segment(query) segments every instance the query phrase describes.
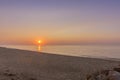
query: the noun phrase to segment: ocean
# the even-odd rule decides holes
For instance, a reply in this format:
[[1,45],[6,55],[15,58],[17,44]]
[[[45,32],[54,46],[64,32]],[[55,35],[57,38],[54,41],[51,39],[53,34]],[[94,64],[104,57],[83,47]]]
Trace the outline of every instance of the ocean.
[[117,46],[113,45],[115,46],[111,45],[113,46],[107,45],[54,45],[50,46],[52,45],[46,46],[41,46],[25,45],[1,45],[1,47],[13,48],[17,49],[28,50],[32,51],[45,52],[51,54],[67,55],[70,56],[86,57],[90,57],[101,58],[119,58],[120,60],[120,46]]

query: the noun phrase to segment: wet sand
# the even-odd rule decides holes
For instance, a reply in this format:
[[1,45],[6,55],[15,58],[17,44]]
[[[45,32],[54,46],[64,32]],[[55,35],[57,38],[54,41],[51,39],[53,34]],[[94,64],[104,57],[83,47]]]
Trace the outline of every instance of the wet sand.
[[100,71],[104,69],[110,69],[118,65],[119,65],[119,61],[107,60],[93,58],[77,57],[66,56],[51,54],[39,52],[28,51],[24,50],[12,49],[4,48],[0,48],[0,80],[85,80],[86,76],[93,73],[97,71]]

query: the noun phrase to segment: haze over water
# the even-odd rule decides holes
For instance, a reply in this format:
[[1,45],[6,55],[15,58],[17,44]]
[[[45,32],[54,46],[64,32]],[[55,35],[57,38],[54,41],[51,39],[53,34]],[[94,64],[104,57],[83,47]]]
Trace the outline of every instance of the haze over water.
[[112,46],[108,45],[100,45],[102,46],[98,45],[61,45],[45,46],[33,46],[23,45],[25,46],[21,45],[23,46],[19,45],[4,45],[4,47],[13,48],[25,50],[35,51],[46,52],[52,54],[66,55],[71,56],[75,56],[84,57],[82,56],[86,57],[90,57],[105,58],[120,58],[120,46],[110,45]]

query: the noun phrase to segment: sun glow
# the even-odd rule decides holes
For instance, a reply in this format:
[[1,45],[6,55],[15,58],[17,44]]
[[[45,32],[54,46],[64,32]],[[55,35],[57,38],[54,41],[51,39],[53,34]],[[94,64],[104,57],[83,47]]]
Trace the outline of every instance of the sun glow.
[[39,40],[37,41],[38,45],[38,49],[37,49],[39,53],[41,50],[41,46],[42,40]]
[[42,43],[42,41],[40,40],[38,40],[38,44]]

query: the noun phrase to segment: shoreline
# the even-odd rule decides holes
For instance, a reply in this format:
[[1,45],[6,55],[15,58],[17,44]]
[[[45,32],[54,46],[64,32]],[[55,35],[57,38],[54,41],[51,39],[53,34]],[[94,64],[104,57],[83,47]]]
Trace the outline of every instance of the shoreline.
[[38,53],[50,54],[53,55],[66,56],[72,57],[85,58],[91,58],[96,59],[109,60],[116,61],[120,61],[120,58],[115,58],[103,57],[105,56],[101,57],[91,56],[84,55],[86,56],[76,56],[68,55],[58,54],[46,52],[35,51],[33,50],[34,51],[30,50],[22,49],[12,48],[4,47],[0,47],[1,48],[9,49],[14,50],[26,51]]
[[13,80],[67,80],[76,80],[80,79],[81,80],[85,80],[86,76],[86,75],[91,74],[97,71],[99,71],[105,69],[110,69],[118,65],[119,65],[119,61],[109,60],[100,59],[96,58],[90,58],[82,57],[68,56],[53,54],[32,51],[24,50],[15,49],[7,48],[0,47],[0,79],[9,80],[7,79],[14,78]]

